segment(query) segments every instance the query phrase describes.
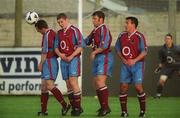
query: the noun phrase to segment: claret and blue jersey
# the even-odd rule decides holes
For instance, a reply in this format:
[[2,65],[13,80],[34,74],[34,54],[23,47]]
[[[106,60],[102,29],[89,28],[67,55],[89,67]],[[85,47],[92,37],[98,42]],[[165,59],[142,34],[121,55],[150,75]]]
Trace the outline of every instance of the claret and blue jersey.
[[[59,30],[56,36],[55,43],[55,48],[58,48],[60,52],[66,54],[64,55],[69,56],[79,47],[85,48],[85,43],[82,35],[78,28],[72,25],[70,25],[65,29],[67,30],[61,29]],[[73,58],[70,62],[67,62],[61,59],[60,65],[61,69],[61,73],[62,73],[63,80],[65,80],[72,76],[78,77],[80,74],[80,57],[81,53],[78,54],[78,55]]]
[[42,46],[41,46],[42,48],[41,53],[43,54],[47,54],[47,57],[45,61],[42,66],[42,71],[41,78],[46,80],[53,79],[51,80],[56,80],[56,79],[58,72],[58,67],[57,56],[54,50],[54,45],[56,33],[51,29],[49,30],[43,35],[42,40]]
[[[122,55],[126,60],[131,59],[135,59],[141,52],[146,51],[147,51],[147,47],[146,42],[144,36],[140,32],[136,31],[135,30],[130,36],[128,32],[122,32],[119,36],[116,42],[115,47],[116,52],[120,52]],[[120,78],[120,82],[125,83],[130,83],[132,82],[136,84],[137,83],[142,83],[142,82],[144,75],[144,59],[141,60],[135,63],[135,65],[131,66],[129,66],[123,63],[121,67]]]
[[111,76],[112,72],[113,58],[113,56],[111,52],[110,45],[111,47],[112,38],[111,34],[109,30],[105,24],[101,24],[101,25],[93,29],[89,36],[85,39],[86,45],[91,45],[93,50],[97,49],[95,48],[100,48],[104,49],[103,52],[100,53],[96,55],[94,60],[93,61],[93,67],[92,71],[94,76],[100,75],[104,75]]

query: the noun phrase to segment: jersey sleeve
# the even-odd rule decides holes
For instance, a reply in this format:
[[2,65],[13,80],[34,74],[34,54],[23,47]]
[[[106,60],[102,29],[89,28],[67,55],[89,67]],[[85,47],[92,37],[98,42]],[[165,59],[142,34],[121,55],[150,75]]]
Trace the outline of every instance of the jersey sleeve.
[[100,43],[99,47],[102,48],[107,49],[105,48],[109,48],[108,47],[111,42],[111,38],[109,30],[104,26],[102,28],[101,26],[100,39]]
[[83,37],[81,33],[77,28],[75,31],[76,43],[77,41],[76,47],[85,47],[85,42]]
[[147,48],[146,41],[143,35],[142,35],[138,38],[140,38],[139,42],[139,46],[140,52],[147,51]]
[[54,46],[56,48],[58,48],[59,44],[59,41],[58,32],[55,37]]
[[116,52],[121,52],[121,51],[120,38],[121,38],[120,35],[119,35],[115,44],[115,48]]
[[161,48],[158,53],[158,57],[161,64],[165,63],[166,62],[166,58],[164,54],[163,49]]
[[43,40],[42,51],[41,52],[45,54],[48,53],[48,35],[46,33]]
[[177,46],[177,51],[180,56],[180,46]]

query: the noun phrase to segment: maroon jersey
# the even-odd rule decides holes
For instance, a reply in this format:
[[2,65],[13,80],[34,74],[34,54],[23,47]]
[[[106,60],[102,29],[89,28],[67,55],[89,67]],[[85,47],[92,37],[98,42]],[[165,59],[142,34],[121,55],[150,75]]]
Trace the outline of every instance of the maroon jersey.
[[42,46],[41,44],[42,49],[41,53],[47,54],[47,58],[52,58],[50,57],[56,56],[56,54],[54,50],[54,45],[56,33],[51,29],[50,29],[43,35],[42,40]]
[[95,50],[97,48],[102,48],[106,49],[101,53],[103,54],[108,53],[110,50],[110,46],[112,41],[112,37],[110,32],[106,26],[107,25],[103,24],[94,29],[93,30],[90,34],[85,40],[85,41],[87,45],[92,45],[92,49]]
[[121,53],[125,59],[133,59],[137,57],[142,51],[146,51],[147,49],[146,41],[145,40],[144,35],[137,31],[136,31],[130,35],[129,34],[128,32],[122,32],[119,36],[116,43],[115,47],[116,51],[121,52]]
[[58,31],[58,33],[56,37],[56,41],[55,45],[57,45],[54,47],[58,47],[60,52],[63,53],[67,54],[66,55],[66,56],[70,56],[76,49],[78,47],[84,47],[84,40],[82,35],[79,30],[79,29],[72,25],[70,25],[66,30],[62,29]]

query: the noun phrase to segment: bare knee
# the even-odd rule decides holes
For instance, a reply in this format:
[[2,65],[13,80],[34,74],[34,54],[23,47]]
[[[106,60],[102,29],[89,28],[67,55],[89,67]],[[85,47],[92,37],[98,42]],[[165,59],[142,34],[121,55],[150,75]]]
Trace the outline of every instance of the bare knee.
[[121,83],[120,86],[120,92],[123,93],[127,93],[128,89],[128,84]]
[[143,92],[143,88],[142,84],[137,84],[136,86],[135,84],[135,88],[137,92],[138,93],[142,93]]

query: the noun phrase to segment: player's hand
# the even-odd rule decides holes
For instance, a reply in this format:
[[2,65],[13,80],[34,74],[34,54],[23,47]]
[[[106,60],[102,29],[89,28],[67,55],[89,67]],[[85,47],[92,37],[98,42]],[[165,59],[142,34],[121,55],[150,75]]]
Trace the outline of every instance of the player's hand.
[[129,59],[128,58],[127,63],[128,66],[132,66],[136,63],[135,59]]
[[42,64],[40,63],[39,62],[38,67],[39,72],[43,71],[42,70]]
[[122,62],[127,65],[127,60],[126,59],[122,59]]
[[61,59],[65,61],[67,61],[67,58],[65,54],[63,53],[61,53],[60,56]]
[[68,62],[70,62],[74,57],[71,55],[67,57],[66,60]]
[[158,66],[154,71],[155,74],[157,74],[161,72],[162,67],[160,67]]
[[92,52],[90,56],[91,60],[94,60],[96,54],[93,52]]

